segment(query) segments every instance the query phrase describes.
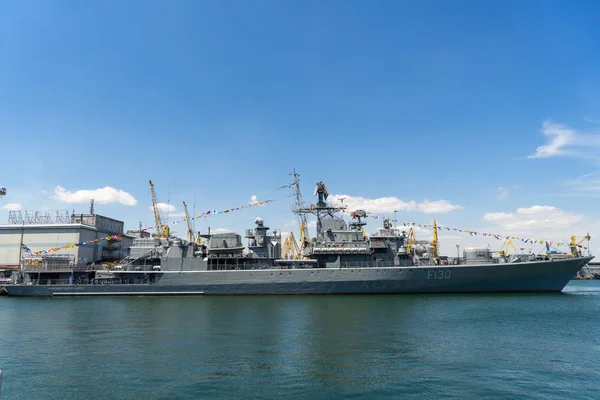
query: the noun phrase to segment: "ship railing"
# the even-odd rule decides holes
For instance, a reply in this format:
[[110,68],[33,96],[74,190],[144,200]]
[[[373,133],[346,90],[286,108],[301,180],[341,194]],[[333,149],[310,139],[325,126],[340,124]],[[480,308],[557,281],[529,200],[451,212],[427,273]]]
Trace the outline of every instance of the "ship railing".
[[55,272],[83,271],[87,271],[101,269],[101,266],[97,265],[54,265],[32,264],[26,264],[21,267],[24,272],[44,272],[48,271]]
[[89,284],[89,280],[67,279],[43,279],[41,280],[36,279],[24,282],[29,285],[61,285],[82,284]]
[[340,263],[340,268],[379,268],[394,267],[395,265],[393,261],[364,261],[360,262],[346,262]]
[[38,285],[42,286],[47,285],[101,285],[109,284],[113,285],[118,284],[125,284],[127,283],[118,278],[95,278],[90,280],[84,279],[44,279],[40,280],[36,279],[24,282],[28,285]]

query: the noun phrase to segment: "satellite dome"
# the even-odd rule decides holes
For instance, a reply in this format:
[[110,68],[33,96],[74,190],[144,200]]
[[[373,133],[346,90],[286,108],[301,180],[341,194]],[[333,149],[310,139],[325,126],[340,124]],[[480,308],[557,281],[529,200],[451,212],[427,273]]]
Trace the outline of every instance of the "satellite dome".
[[257,217],[255,221],[256,224],[260,226],[264,225],[263,224],[263,219],[259,217]]

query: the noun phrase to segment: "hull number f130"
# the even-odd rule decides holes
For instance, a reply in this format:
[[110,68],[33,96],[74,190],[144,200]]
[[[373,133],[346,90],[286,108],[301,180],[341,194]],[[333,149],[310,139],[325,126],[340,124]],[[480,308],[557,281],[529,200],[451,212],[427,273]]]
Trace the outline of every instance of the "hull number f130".
[[427,280],[441,280],[450,279],[452,275],[452,271],[449,269],[445,270],[428,270],[427,273]]

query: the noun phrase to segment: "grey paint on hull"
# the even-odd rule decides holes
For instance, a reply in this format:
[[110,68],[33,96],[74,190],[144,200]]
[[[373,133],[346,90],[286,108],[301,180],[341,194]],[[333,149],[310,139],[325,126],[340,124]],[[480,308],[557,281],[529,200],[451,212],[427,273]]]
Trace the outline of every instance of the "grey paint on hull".
[[5,290],[11,296],[110,295],[257,295],[282,294],[353,294],[452,293],[521,292],[560,292],[568,282],[592,257],[521,263],[425,267],[355,268],[336,269],[332,268],[248,270],[161,272],[161,278],[154,284],[61,285],[6,285]]

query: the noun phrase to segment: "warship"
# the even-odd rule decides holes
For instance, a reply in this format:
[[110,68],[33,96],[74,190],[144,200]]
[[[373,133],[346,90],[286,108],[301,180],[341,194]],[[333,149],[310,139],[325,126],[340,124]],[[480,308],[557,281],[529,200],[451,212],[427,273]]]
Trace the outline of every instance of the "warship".
[[[243,246],[241,234],[233,233],[209,233],[199,235],[203,240],[185,240],[161,231],[159,225],[154,236],[136,238],[126,261],[110,269],[74,266],[72,262],[65,263],[61,256],[46,257],[36,262],[23,263],[13,282],[3,288],[9,296],[90,296],[113,295],[248,295],[465,293],[560,292],[574,275],[593,258],[579,255],[539,255],[527,254],[497,257],[489,248],[465,248],[462,257],[450,258],[438,255],[436,246],[413,243],[410,233],[396,229],[389,219],[384,219],[383,225],[375,234],[368,236],[364,230],[367,213],[363,210],[352,210],[350,223],[343,218],[344,207],[327,203],[328,191],[324,182],[317,183],[314,194],[319,201],[306,207],[300,196],[298,175],[294,172],[295,183],[287,186],[295,188],[297,206],[293,209],[300,219],[300,244],[294,257],[282,256],[282,235],[276,231],[271,233],[261,218],[256,219],[254,228],[244,231],[249,245]],[[308,215],[316,218],[316,237],[308,237],[307,220]]]

